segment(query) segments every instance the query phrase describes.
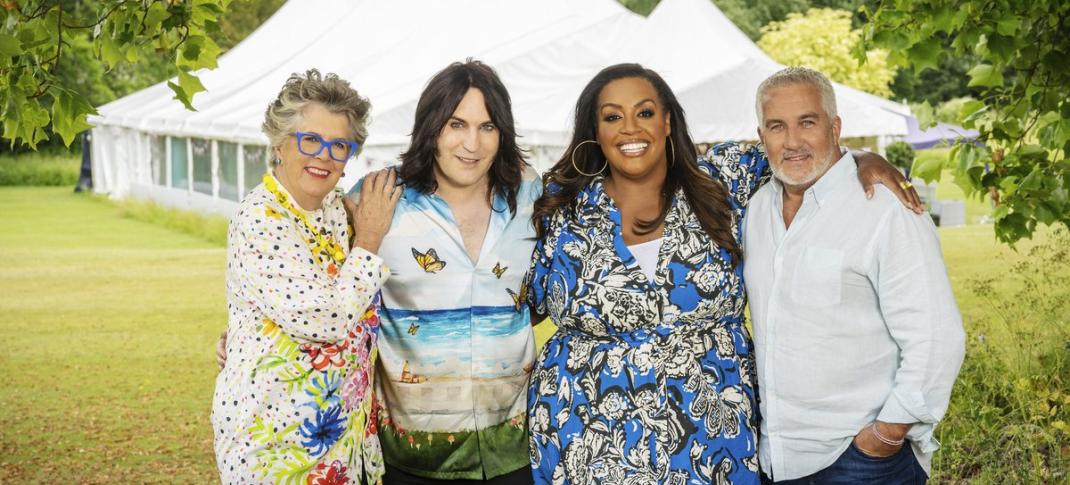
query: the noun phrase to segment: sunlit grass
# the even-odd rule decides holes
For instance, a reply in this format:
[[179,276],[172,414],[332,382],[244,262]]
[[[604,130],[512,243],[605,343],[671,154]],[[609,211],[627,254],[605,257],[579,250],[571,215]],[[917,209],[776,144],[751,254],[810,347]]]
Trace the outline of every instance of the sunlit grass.
[[223,287],[224,248],[156,225],[121,218],[115,206],[60,188],[19,188],[0,188],[0,330],[0,375],[5,376],[0,396],[0,483],[209,483],[216,477],[208,418],[215,371],[211,346],[226,320]]
[[0,186],[68,186],[73,188],[78,181],[81,159],[79,154],[30,153],[17,155],[0,155]]

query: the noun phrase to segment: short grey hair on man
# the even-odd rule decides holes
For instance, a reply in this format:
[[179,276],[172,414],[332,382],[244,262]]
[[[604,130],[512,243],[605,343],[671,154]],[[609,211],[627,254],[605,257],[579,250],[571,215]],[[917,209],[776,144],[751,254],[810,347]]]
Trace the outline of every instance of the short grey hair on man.
[[311,103],[318,103],[330,112],[346,115],[350,129],[350,136],[362,146],[367,137],[367,126],[371,106],[370,102],[351,87],[349,83],[332,72],[322,76],[317,69],[310,69],[303,74],[295,73],[288,78],[277,97],[267,108],[262,126],[263,133],[268,137],[272,147],[280,146],[295,130],[300,121],[304,109]]
[[819,71],[803,67],[794,66],[783,69],[773,74],[759,85],[756,96],[756,111],[760,127],[764,125],[764,115],[762,107],[769,91],[786,86],[796,84],[807,84],[817,88],[821,97],[821,103],[830,121],[837,117],[837,108],[835,96],[831,82]]

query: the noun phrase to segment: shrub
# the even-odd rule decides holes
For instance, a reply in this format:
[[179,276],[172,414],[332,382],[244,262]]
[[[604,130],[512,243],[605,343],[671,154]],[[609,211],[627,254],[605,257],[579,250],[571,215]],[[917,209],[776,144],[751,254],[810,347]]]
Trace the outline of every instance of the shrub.
[[972,323],[966,358],[954,391],[947,417],[936,432],[947,446],[935,455],[934,482],[1022,483],[1068,483],[1070,467],[1070,428],[1067,424],[1070,419],[1070,318],[1070,236],[1061,228],[1047,241],[1036,246],[1007,273],[970,280],[966,286],[989,307],[985,317]]
[[0,156],[0,186],[74,186],[78,181],[80,169],[80,155],[76,154],[62,153],[53,154],[45,153],[30,153],[32,154],[8,155]]
[[118,208],[121,217],[133,219],[158,225],[199,238],[220,246],[225,246],[227,241],[228,220],[221,216],[207,215],[166,207],[151,201],[130,198],[113,202]]
[[914,162],[915,157],[915,153],[910,144],[902,141],[896,141],[886,146],[886,159],[893,165],[908,173]]

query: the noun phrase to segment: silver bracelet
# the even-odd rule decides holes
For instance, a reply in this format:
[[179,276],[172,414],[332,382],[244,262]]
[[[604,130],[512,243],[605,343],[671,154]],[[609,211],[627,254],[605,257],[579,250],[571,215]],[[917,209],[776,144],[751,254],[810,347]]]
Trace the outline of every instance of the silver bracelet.
[[883,443],[890,446],[899,446],[903,444],[906,438],[901,438],[898,440],[892,440],[882,435],[879,431],[876,425],[875,421],[867,425],[872,428],[872,432],[877,439]]

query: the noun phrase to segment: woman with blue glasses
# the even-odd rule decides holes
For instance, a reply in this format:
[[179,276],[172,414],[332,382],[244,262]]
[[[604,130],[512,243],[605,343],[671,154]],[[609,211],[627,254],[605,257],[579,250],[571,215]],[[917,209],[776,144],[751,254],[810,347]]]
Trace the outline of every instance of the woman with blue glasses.
[[229,320],[227,334],[226,365],[217,378],[212,415],[217,461],[222,483],[378,483],[383,471],[382,455],[371,415],[371,390],[379,325],[375,297],[390,273],[377,254],[402,190],[395,187],[393,171],[375,173],[367,177],[358,205],[347,207],[336,185],[348,160],[355,158],[365,137],[370,103],[336,75],[312,71],[291,76],[267,110],[263,127],[276,157],[273,170],[244,199],[229,228],[226,278]]

